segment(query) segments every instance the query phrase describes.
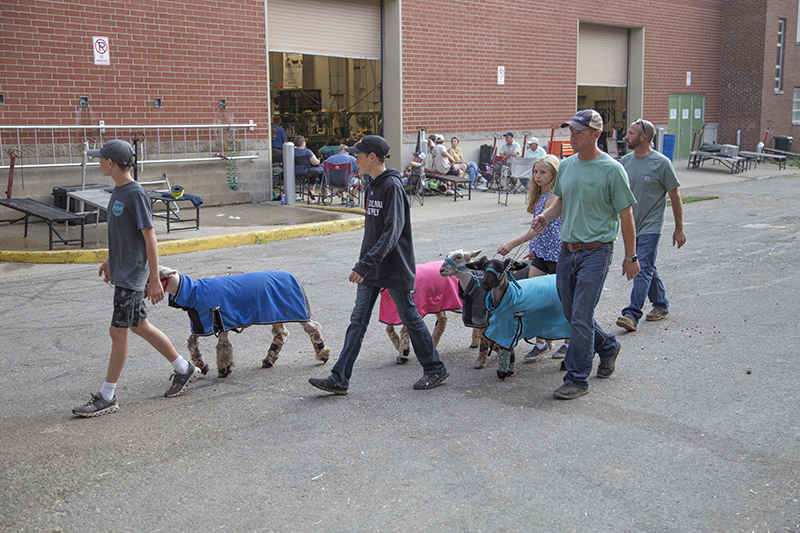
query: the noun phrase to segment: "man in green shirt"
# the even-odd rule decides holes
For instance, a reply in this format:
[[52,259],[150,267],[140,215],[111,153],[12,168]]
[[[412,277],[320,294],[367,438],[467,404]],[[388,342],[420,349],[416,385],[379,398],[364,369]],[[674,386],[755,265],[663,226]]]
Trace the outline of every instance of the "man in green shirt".
[[683,230],[683,215],[679,184],[672,162],[664,155],[652,149],[651,144],[656,131],[652,122],[640,119],[631,124],[625,138],[628,148],[634,150],[623,157],[621,162],[628,175],[631,189],[638,202],[632,207],[637,235],[636,246],[641,271],[634,279],[629,306],[622,310],[621,316],[615,321],[617,325],[629,331],[635,331],[643,314],[642,308],[648,296],[654,308],[646,316],[647,321],[657,321],[666,317],[669,311],[669,303],[655,264],[660,235],[663,231],[666,205],[666,194],[670,195],[675,226],[673,234],[673,244],[682,247],[686,240]]
[[580,111],[561,127],[570,127],[570,142],[576,154],[561,161],[553,192],[557,200],[532,222],[533,231],[541,232],[550,220],[562,215],[561,238],[564,247],[557,264],[557,287],[564,313],[571,326],[569,347],[564,361],[565,375],[563,385],[553,392],[556,399],[573,399],[588,393],[588,377],[591,372],[594,352],[600,356],[597,378],[608,378],[613,374],[620,345],[614,335],[604,332],[593,316],[613,257],[613,242],[622,228],[625,256],[622,269],[629,281],[639,273],[639,264],[636,255],[635,229],[631,207],[635,202],[626,174],[621,165],[596,146],[604,125],[598,111],[587,109]]

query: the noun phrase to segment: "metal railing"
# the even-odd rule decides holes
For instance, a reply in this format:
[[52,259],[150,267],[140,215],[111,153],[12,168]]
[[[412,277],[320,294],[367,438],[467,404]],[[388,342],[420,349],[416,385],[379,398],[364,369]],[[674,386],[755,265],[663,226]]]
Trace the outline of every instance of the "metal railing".
[[[9,150],[18,153],[25,168],[81,167],[84,142],[88,141],[94,149],[101,147],[105,141],[116,138],[137,139],[139,148],[138,163],[142,165],[157,163],[175,163],[198,162],[223,159],[257,159],[257,154],[252,153],[248,144],[248,133],[253,131],[259,125],[251,120],[247,123],[229,124],[146,125],[129,126],[100,124],[96,125],[58,126],[40,126],[0,125],[0,169],[10,169]],[[100,164],[96,162],[88,165]]]

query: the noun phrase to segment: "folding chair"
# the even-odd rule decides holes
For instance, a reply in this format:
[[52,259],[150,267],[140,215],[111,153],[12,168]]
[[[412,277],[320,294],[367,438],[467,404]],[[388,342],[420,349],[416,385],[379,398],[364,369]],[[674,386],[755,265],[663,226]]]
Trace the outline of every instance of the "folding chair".
[[520,157],[510,157],[507,161],[507,165],[502,169],[497,191],[498,191],[498,203],[502,203],[501,198],[502,194],[505,193],[505,199],[504,206],[508,204],[508,195],[522,192],[526,192],[527,185],[532,176],[535,159]]
[[409,199],[409,205],[413,205],[413,201],[417,201],[421,206],[424,205],[424,200],[423,189],[425,181],[425,168],[421,166],[419,174],[409,172],[404,188]]
[[353,164],[349,162],[336,164],[329,161],[323,161],[323,175],[324,177],[322,194],[318,196],[318,203],[325,203],[325,199],[331,199],[331,204],[334,197],[338,197],[349,207],[355,207],[360,205],[360,186],[354,182]]
[[311,196],[311,186],[317,184],[322,175],[322,171],[317,167],[312,166],[309,155],[295,156],[295,185],[301,202],[305,196],[309,205],[312,199]]

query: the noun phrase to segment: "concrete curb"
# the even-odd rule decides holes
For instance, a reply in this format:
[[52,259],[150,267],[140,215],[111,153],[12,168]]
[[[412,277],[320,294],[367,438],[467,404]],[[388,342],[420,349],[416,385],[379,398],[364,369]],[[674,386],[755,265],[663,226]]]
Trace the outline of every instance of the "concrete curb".
[[[240,233],[160,242],[158,248],[160,256],[253,244],[258,244],[300,237],[328,234],[359,229],[364,226],[364,218],[352,218],[340,220],[299,225]],[[32,251],[0,251],[0,261],[30,263],[100,263],[108,257],[108,249],[96,249],[94,250]],[[348,208],[330,208],[316,207],[320,209],[330,209],[363,214],[363,210]]]

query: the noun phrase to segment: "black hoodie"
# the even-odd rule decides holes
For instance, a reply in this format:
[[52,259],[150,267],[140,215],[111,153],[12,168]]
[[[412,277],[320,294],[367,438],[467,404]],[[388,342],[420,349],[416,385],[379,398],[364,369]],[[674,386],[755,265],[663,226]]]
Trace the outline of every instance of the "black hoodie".
[[359,260],[352,269],[364,278],[363,283],[367,285],[406,290],[413,290],[415,277],[415,260],[413,246],[409,205],[397,169],[388,169],[377,177],[368,179],[365,194],[365,228]]

